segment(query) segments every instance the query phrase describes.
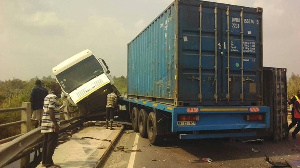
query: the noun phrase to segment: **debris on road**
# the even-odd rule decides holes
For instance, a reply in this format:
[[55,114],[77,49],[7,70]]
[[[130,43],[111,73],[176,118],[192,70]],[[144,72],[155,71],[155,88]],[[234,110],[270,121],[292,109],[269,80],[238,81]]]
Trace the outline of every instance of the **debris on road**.
[[203,161],[210,163],[212,162],[212,159],[208,158],[202,158]]
[[286,162],[293,168],[297,168],[300,167],[300,160],[287,160]]
[[266,154],[265,156],[266,158],[265,159],[266,161],[275,167],[290,167],[290,166],[286,161],[284,162],[275,162],[271,160],[270,159]]
[[117,146],[114,150],[114,152],[120,151],[124,151],[125,149],[125,147],[123,146]]
[[111,140],[105,139],[100,139],[92,137],[82,137],[79,139],[83,140],[81,139],[93,139],[102,141],[106,141],[111,142]]
[[261,143],[265,140],[263,139],[252,139],[254,140],[249,140],[241,141],[244,143]]
[[252,150],[251,148],[252,152],[257,153],[261,152],[257,149],[252,148]]
[[115,148],[114,151],[115,152],[119,151],[127,153],[132,152],[142,152],[141,149],[133,150],[128,150],[128,148],[126,148],[123,146],[119,146]]
[[196,160],[189,160],[190,163],[199,163],[203,161],[200,159]]

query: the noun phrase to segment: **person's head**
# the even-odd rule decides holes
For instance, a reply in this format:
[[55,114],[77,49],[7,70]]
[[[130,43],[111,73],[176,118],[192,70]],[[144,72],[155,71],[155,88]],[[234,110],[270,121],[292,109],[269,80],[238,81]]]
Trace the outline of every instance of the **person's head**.
[[52,82],[54,83],[50,83],[50,90],[56,95],[60,95],[62,90],[61,89],[60,85],[58,83]]
[[42,84],[41,80],[37,79],[35,82],[35,83],[37,86],[41,86]]

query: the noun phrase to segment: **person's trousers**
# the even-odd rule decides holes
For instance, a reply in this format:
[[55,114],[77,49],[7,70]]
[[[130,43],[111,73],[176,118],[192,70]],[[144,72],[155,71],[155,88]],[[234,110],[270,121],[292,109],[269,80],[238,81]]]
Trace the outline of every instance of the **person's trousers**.
[[106,121],[113,121],[114,117],[114,108],[110,107],[107,107],[106,110]]
[[296,135],[300,130],[300,122],[297,122],[297,127],[294,129],[293,134]]
[[294,127],[297,123],[297,121],[292,115],[292,121],[288,127],[288,131],[289,130]]
[[57,145],[58,141],[58,133],[54,132],[50,132],[52,133],[45,133],[44,135],[44,139],[42,153],[42,164],[46,166],[50,166],[54,164],[52,157],[54,153],[54,151]]

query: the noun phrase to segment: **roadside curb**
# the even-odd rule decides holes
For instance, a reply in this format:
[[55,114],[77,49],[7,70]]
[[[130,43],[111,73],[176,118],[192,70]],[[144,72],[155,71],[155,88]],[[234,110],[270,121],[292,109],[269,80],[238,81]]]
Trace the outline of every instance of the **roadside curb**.
[[120,130],[116,137],[112,140],[109,146],[101,157],[98,162],[97,162],[95,167],[100,168],[98,167],[103,167],[103,165],[106,161],[108,157],[111,153],[115,146],[119,140],[121,136],[123,133],[124,129],[124,125],[122,125]]

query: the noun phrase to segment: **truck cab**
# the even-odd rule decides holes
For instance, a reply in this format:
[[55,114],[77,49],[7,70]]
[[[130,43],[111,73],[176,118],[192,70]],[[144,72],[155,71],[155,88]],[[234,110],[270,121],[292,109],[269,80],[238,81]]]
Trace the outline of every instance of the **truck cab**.
[[106,100],[106,96],[110,91],[115,89],[113,80],[110,74],[109,69],[104,60],[100,58],[96,58],[90,50],[87,49],[67,59],[56,66],[52,70],[58,83],[59,83],[62,89],[65,94],[69,95],[70,99],[74,104],[78,105],[81,110],[83,114],[94,112],[105,108]]

